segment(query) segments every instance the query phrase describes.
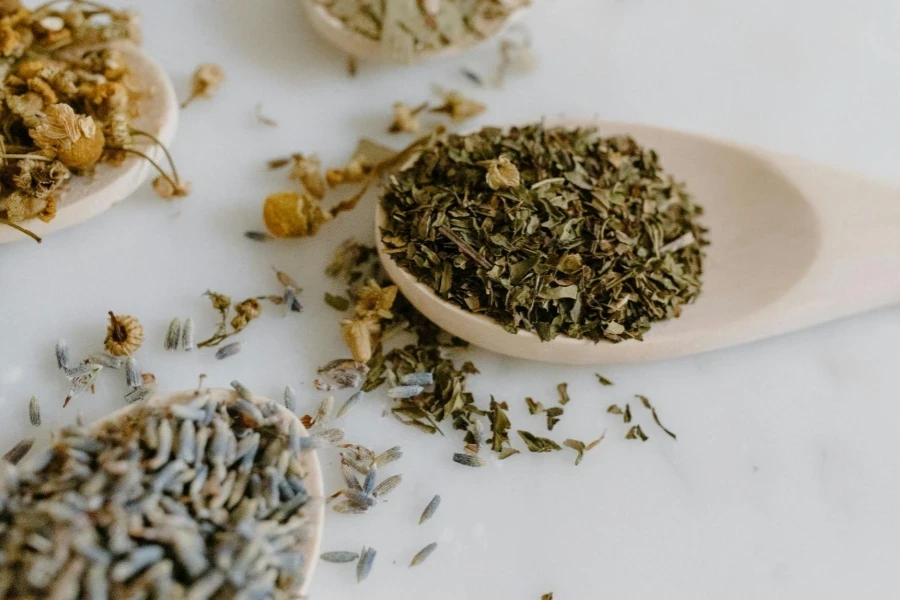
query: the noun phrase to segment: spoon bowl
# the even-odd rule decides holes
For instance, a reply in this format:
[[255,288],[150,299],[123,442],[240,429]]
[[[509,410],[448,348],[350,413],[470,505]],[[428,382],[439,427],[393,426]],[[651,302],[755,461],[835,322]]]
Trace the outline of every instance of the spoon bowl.
[[[92,175],[74,177],[66,183],[59,195],[57,215],[47,223],[37,219],[29,219],[18,224],[42,237],[50,233],[74,226],[100,214],[127,197],[146,180],[153,168],[144,158],[129,155],[121,165],[115,166],[100,164]],[[128,42],[117,42],[112,45],[121,51],[123,58],[128,65],[134,80],[144,92],[138,100],[139,114],[134,123],[135,127],[154,135],[165,145],[169,145],[174,137],[178,121],[179,107],[171,81],[156,61],[135,44]],[[133,144],[135,148],[143,152],[158,162],[164,158],[162,149],[153,144],[144,142],[145,138],[137,138],[141,142]],[[0,244],[29,240],[27,236],[9,227],[0,227]]]
[[545,343],[531,332],[510,333],[489,318],[472,313],[446,301],[399,266],[384,250],[379,229],[386,217],[378,204],[376,218],[376,239],[382,264],[400,290],[421,313],[449,332],[478,346],[509,356],[566,364],[616,364],[677,357],[757,340],[900,301],[900,190],[801,159],[694,134],[652,126],[588,120],[562,120],[547,124],[566,127],[596,126],[602,136],[628,134],[643,146],[657,150],[665,169],[687,184],[687,190],[706,211],[700,222],[708,228],[711,244],[706,250],[701,293],[695,303],[684,308],[681,318],[654,323],[642,341],[629,340],[618,343],[596,342],[561,336]]
[[[314,572],[318,562],[325,515],[325,506],[323,501],[311,503],[310,512],[313,534],[305,541],[300,549],[306,557],[302,569],[302,583],[292,593],[292,600],[303,600],[306,596]],[[194,389],[173,393],[156,395],[143,402],[128,405],[93,423],[91,427],[93,431],[97,431],[105,425],[123,420],[137,411],[147,407],[161,408],[175,404],[186,403],[197,398],[197,393]],[[321,468],[315,451],[303,453],[301,460],[307,472],[304,482],[312,499],[324,499],[324,489]],[[238,395],[234,390],[211,388],[201,393],[211,395],[216,401],[229,403],[238,400]],[[308,434],[297,416],[278,402],[272,402],[285,425],[295,422],[300,426],[300,430],[304,436]],[[252,401],[258,405],[269,402],[266,398],[255,397]]]
[[410,64],[434,58],[453,56],[495,35],[501,31],[525,9],[520,8],[510,14],[506,19],[495,22],[479,36],[469,35],[460,43],[439,48],[416,52],[411,56],[401,56],[394,54],[390,48],[378,41],[349,29],[322,4],[313,0],[300,0],[315,31],[331,44],[348,55],[359,59]]

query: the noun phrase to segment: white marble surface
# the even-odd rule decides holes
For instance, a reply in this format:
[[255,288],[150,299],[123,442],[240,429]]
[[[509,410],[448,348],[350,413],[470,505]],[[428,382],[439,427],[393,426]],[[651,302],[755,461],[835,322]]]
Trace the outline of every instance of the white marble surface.
[[[124,382],[106,373],[95,397],[82,397],[63,411],[66,383],[54,368],[53,343],[64,336],[79,355],[102,343],[108,309],[140,316],[149,339],[137,358],[168,390],[192,386],[201,370],[222,386],[236,376],[260,394],[277,396],[288,382],[301,392],[306,410],[323,396],[312,388],[315,366],[344,353],[333,312],[320,297],[340,288],[320,274],[336,243],[351,235],[371,237],[371,203],[326,229],[314,240],[259,245],[241,238],[244,229],[259,227],[261,199],[285,185],[284,174],[265,171],[264,160],[294,151],[318,151],[327,164],[343,161],[359,135],[381,136],[392,101],[421,102],[432,83],[465,89],[491,105],[482,123],[557,114],[590,115],[686,128],[803,155],[882,178],[894,178],[898,159],[900,74],[900,4],[869,0],[852,3],[808,0],[619,0],[545,0],[526,17],[543,64],[536,74],[511,81],[503,91],[475,91],[459,74],[460,65],[493,65],[492,45],[460,58],[404,70],[364,65],[355,81],[344,76],[343,58],[315,39],[293,0],[159,0],[143,3],[146,45],[169,71],[182,95],[197,62],[218,61],[230,78],[218,97],[185,110],[173,150],[182,171],[195,184],[192,196],[168,205],[147,189],[87,225],[48,238],[41,247],[29,243],[0,247],[0,397],[2,446],[35,432],[28,423],[26,400],[35,393],[43,400],[45,425],[37,434],[46,441],[49,429],[72,421],[76,407],[94,419],[120,405]],[[328,515],[324,549],[379,549],[371,579],[357,586],[352,565],[320,565],[312,598],[420,599],[536,599],[552,589],[557,600],[597,598],[891,598],[900,546],[900,450],[896,382],[900,308],[895,307],[749,346],[670,362],[602,369],[616,387],[600,388],[591,369],[532,364],[471,351],[482,372],[471,385],[482,404],[492,394],[511,403],[514,425],[540,431],[542,422],[524,412],[524,395],[550,402],[559,381],[569,381],[572,400],[553,437],[589,438],[608,428],[608,439],[573,469],[573,453],[521,456],[474,471],[449,462],[459,438],[427,438],[381,415],[387,399],[376,395],[344,421],[349,438],[379,450],[402,443],[407,455],[387,471],[404,473],[404,485],[368,516]],[[209,352],[162,353],[165,326],[172,315],[193,315],[201,332],[211,329],[214,318],[200,294],[208,287],[240,296],[275,290],[269,265],[277,265],[302,281],[305,313],[285,319],[271,311],[248,329],[242,355],[217,364]],[[633,393],[648,394],[679,441],[668,440],[636,409],[652,439],[644,444],[622,440],[623,424],[603,411],[609,403],[628,401]],[[405,568],[415,551],[435,539],[442,544],[428,562],[412,571]],[[429,524],[417,527],[418,514],[435,492],[445,500]],[[281,126],[269,129],[254,121],[253,106],[258,102]],[[336,486],[334,456],[327,454],[330,487]]]

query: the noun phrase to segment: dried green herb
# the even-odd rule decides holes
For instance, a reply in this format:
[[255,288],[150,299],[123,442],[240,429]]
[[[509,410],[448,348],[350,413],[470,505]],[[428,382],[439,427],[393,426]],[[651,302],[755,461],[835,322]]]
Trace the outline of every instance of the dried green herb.
[[347,311],[350,307],[350,300],[344,296],[339,295],[335,295],[325,292],[324,297],[324,301],[333,308],[341,312]]
[[510,445],[508,432],[511,427],[511,424],[507,415],[508,405],[504,402],[496,402],[492,395],[490,403],[490,409],[488,415],[490,420],[492,433],[491,444],[492,450],[496,452],[501,452],[504,445]]
[[403,267],[445,299],[469,311],[493,318],[509,331],[531,330],[547,341],[561,334],[600,342],[642,338],[654,321],[678,317],[684,306],[699,295],[706,230],[696,222],[702,210],[692,202],[684,187],[661,169],[656,153],[623,136],[600,138],[593,129],[563,129],[532,125],[507,131],[490,127],[466,136],[452,135],[436,138],[408,168],[394,176],[381,202],[387,218],[381,233],[387,252]]
[[636,426],[631,427],[626,434],[625,439],[641,439],[641,441],[645,441],[650,438],[648,438],[639,425],[634,425]]
[[673,439],[677,440],[676,434],[664,426],[661,422],[658,416],[656,409],[651,404],[648,398],[642,395],[636,395],[636,397],[640,399],[644,407],[651,411],[651,413],[656,424],[667,434]]
[[600,437],[593,441],[587,444],[579,440],[571,439],[567,439],[564,441],[564,445],[571,448],[577,452],[577,456],[575,461],[575,465],[578,466],[582,460],[585,452],[590,451],[600,443],[605,437],[606,432],[604,431]]
[[528,407],[529,413],[532,415],[544,412],[544,407],[541,402],[536,402],[530,397],[526,397],[525,401]]
[[563,407],[552,407],[545,410],[546,414],[548,430],[552,431],[554,426],[558,423],[564,411]]
[[536,436],[526,431],[518,430],[517,432],[531,452],[548,452],[561,450],[561,447],[555,442],[549,439]]
[[505,448],[498,453],[498,459],[503,460],[509,457],[520,453],[520,451],[513,448]]
[[624,412],[620,406],[613,404],[608,407],[607,411],[609,414],[622,415],[624,414]]
[[544,594],[541,596],[541,600],[553,600],[553,596],[554,596],[553,592],[549,592],[551,593]]
[[563,405],[567,404],[570,400],[567,389],[568,383],[561,383],[557,385],[557,389],[560,397],[559,402],[562,406]]
[[626,403],[625,409],[623,415],[623,422],[626,423],[630,423],[632,419],[632,415],[630,409],[630,404]]
[[600,384],[604,386],[611,386],[615,384],[610,380],[598,373],[594,373],[597,378]]

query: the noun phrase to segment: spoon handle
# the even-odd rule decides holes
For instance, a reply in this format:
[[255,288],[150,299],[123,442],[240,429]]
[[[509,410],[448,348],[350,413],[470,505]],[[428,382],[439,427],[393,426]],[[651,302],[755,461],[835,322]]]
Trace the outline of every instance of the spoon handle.
[[900,189],[798,158],[780,156],[771,162],[806,198],[817,220],[813,231],[798,231],[798,245],[809,242],[800,237],[811,235],[816,236],[817,253],[809,268],[794,287],[767,309],[758,324],[784,332],[900,302]]

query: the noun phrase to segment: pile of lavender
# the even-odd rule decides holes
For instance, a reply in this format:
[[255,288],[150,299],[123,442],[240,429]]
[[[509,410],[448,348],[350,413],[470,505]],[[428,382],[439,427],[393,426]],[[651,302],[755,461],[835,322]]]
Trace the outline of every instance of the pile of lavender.
[[78,424],[63,429],[56,444],[16,464],[0,460],[0,598],[84,598],[287,599],[295,596],[302,582],[302,567],[307,559],[299,548],[313,533],[310,515],[304,512],[311,500],[304,483],[303,453],[321,440],[305,437],[297,421],[286,424],[273,403],[254,403],[242,398],[218,400],[210,393],[200,393],[185,404],[138,408],[128,417],[92,431]]

